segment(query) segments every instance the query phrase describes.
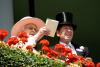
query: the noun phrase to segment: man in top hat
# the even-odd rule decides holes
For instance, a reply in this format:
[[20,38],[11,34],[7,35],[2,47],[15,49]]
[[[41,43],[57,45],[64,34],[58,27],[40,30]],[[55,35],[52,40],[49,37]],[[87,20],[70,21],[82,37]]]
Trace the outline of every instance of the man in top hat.
[[11,32],[11,36],[19,36],[17,35],[21,32],[26,32],[28,34],[29,38],[28,37],[28,42],[25,43],[25,45],[33,45],[34,48],[36,46],[36,42],[41,39],[44,35],[48,35],[49,33],[49,32],[45,26],[45,24],[41,19],[34,17],[27,16],[23,18],[16,23],[12,28]]
[[[85,56],[89,55],[88,54],[87,50],[86,52],[83,52],[83,50],[85,49],[82,49],[78,51],[75,49],[80,47],[79,46],[75,44],[72,43],[72,39],[74,34],[74,30],[75,31],[77,26],[76,25],[73,21],[73,14],[70,12],[60,12],[62,13],[58,13],[56,16],[56,20],[60,22],[59,23],[57,30],[57,33],[56,33],[59,38],[59,43],[64,45],[66,47],[71,49],[73,54],[78,54],[78,52],[82,52],[81,54]],[[84,47],[83,46],[83,48],[84,48]]]
[[57,30],[57,35],[59,38],[59,43],[64,45],[64,46],[72,49],[72,53],[75,54],[77,54],[75,48],[77,48],[77,46],[75,46],[71,43],[74,33],[75,28],[76,30],[76,26],[73,22],[73,17],[72,13],[68,12],[60,12],[62,13],[58,13],[56,16],[56,20],[60,21],[59,22],[59,24]]

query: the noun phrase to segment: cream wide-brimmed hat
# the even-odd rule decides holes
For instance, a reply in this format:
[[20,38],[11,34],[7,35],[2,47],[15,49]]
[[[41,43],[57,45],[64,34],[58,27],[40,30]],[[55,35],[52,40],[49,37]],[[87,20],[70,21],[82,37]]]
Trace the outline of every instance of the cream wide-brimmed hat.
[[38,28],[39,29],[44,26],[45,26],[45,24],[41,19],[34,17],[27,16],[23,18],[16,23],[12,28],[11,32],[11,36],[17,36],[19,32],[21,32],[24,28],[25,25],[28,24],[32,23],[33,24],[37,26]]

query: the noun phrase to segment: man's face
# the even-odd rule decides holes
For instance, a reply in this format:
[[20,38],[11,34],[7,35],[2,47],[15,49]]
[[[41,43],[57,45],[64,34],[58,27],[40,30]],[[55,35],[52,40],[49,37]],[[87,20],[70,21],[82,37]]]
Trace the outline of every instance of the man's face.
[[63,27],[59,29],[61,30],[57,30],[57,36],[59,36],[61,41],[66,42],[70,42],[72,40],[73,36],[73,30],[72,26],[61,26]]
[[38,29],[36,25],[32,24],[28,24],[24,26],[24,32],[28,33],[30,35],[35,35],[38,31]]

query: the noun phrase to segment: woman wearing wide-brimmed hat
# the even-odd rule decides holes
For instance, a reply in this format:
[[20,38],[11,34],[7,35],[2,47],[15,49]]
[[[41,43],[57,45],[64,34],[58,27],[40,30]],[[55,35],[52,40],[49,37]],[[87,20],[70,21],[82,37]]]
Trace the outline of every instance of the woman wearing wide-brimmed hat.
[[44,35],[48,35],[49,33],[49,32],[45,26],[45,23],[39,18],[27,16],[23,18],[16,23],[12,28],[11,32],[11,36],[19,36],[17,35],[21,32],[25,32],[29,35],[28,42],[27,41],[26,45],[34,44],[35,47],[37,41],[41,39]]

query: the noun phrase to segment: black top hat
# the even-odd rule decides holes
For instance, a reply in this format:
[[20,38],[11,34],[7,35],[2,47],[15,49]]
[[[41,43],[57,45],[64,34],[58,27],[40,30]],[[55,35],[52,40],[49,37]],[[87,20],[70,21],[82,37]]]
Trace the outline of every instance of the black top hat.
[[60,27],[64,25],[71,26],[72,26],[75,31],[76,27],[76,24],[74,24],[73,19],[73,14],[70,12],[60,12],[62,13],[58,13],[56,16],[56,20],[60,22],[59,23],[58,27]]

